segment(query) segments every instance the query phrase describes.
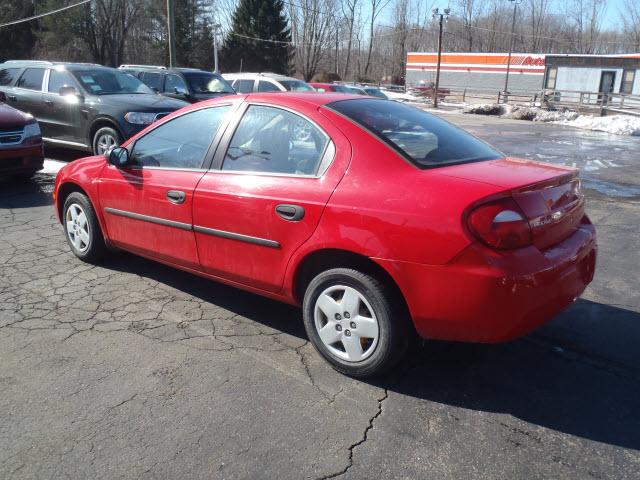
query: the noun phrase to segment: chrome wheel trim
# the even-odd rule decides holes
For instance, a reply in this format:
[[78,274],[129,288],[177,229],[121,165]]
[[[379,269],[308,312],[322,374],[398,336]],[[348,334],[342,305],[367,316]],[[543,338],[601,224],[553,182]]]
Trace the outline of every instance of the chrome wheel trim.
[[334,285],[324,290],[316,300],[314,308],[314,325],[321,341],[325,347],[331,354],[344,361],[355,363],[365,360],[374,352],[379,340],[379,326],[374,310],[363,294],[354,288],[346,285]]
[[103,133],[98,137],[97,142],[97,154],[102,155],[114,147],[118,145],[117,139],[112,135],[108,133]]
[[65,218],[67,235],[74,249],[81,253],[85,252],[89,248],[90,240],[90,229],[86,215],[81,205],[77,203],[71,203],[66,211]]

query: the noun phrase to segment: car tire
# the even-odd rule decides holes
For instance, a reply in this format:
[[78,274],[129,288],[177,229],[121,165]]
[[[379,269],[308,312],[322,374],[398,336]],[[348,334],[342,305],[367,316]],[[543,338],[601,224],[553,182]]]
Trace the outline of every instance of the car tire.
[[344,268],[337,268],[322,272],[311,281],[306,290],[303,302],[303,320],[308,337],[318,352],[338,371],[346,375],[359,378],[375,376],[386,372],[398,362],[406,350],[410,333],[407,327],[407,315],[384,284],[374,277],[356,270]]
[[123,142],[123,138],[118,131],[111,127],[104,127],[99,129],[98,129],[94,135],[92,142],[93,151],[94,155],[103,155],[108,149],[119,145]]
[[73,253],[82,260],[89,263],[97,263],[103,258],[107,252],[107,248],[104,239],[95,211],[88,198],[83,194],[79,192],[72,192],[65,200],[62,215],[62,221],[67,241]]

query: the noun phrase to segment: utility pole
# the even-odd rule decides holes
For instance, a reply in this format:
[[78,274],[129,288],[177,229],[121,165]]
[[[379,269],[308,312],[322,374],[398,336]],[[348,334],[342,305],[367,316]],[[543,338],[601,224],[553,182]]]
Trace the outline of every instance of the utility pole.
[[214,56],[214,70],[217,74],[219,72],[218,61],[218,42],[217,38],[218,34],[218,29],[222,26],[219,24],[215,24],[211,27],[213,28],[213,34]]
[[513,49],[515,37],[514,36],[515,24],[516,20],[517,6],[521,0],[508,0],[509,2],[513,2],[514,7],[513,12],[510,44],[508,56],[507,70],[506,72],[504,92],[505,103],[508,103],[508,86],[510,67],[511,60]]
[[168,31],[169,53],[169,67],[172,68],[175,66],[176,60],[175,37],[175,18],[174,5],[173,0],[167,0],[167,23]]
[[432,18],[438,18],[439,24],[438,49],[437,60],[436,79],[433,94],[433,104],[434,108],[438,108],[438,97],[440,74],[441,62],[442,44],[443,26],[443,22],[447,20],[450,13],[450,8],[444,9],[444,13],[439,13],[439,9],[435,8],[432,12],[433,13]]

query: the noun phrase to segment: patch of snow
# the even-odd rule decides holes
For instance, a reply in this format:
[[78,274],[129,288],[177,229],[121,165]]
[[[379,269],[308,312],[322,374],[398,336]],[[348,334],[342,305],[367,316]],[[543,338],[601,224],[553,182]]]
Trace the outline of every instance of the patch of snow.
[[616,115],[601,117],[595,117],[582,115],[570,120],[564,120],[556,122],[561,124],[589,130],[600,131],[612,134],[623,135],[640,136],[640,117],[635,117],[627,115]]
[[46,174],[57,174],[59,170],[68,163],[54,160],[44,159],[44,168],[37,173]]

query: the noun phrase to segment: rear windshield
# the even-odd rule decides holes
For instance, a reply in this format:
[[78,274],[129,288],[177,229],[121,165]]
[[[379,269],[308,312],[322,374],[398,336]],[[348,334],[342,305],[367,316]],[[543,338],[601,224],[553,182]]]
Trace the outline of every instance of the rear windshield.
[[193,93],[235,93],[235,92],[229,83],[220,76],[212,73],[204,72],[188,72],[183,74],[189,84],[190,88]]
[[298,92],[311,91],[311,92],[316,91],[310,86],[305,82],[298,80],[278,80],[279,83],[288,91]]
[[344,115],[365,128],[378,137],[420,168],[428,168],[461,163],[502,158],[502,154],[478,139],[449,123],[419,109],[388,100],[370,99],[340,100],[327,106]]
[[85,90],[94,95],[121,94],[155,94],[152,90],[140,80],[132,75],[118,70],[97,69],[93,70],[76,70],[72,72],[82,85]]

